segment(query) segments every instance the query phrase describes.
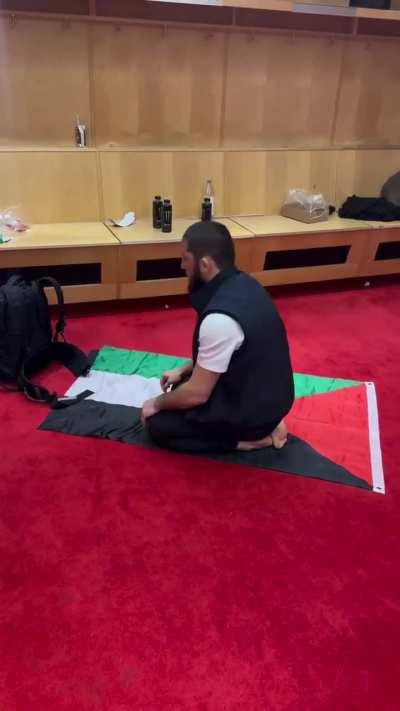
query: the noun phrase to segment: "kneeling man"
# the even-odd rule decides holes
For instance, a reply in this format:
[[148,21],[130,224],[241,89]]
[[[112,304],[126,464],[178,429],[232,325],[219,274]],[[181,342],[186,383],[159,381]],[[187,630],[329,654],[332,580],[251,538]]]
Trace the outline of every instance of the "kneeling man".
[[193,359],[181,368],[165,373],[161,382],[163,394],[144,403],[142,417],[153,440],[162,447],[187,452],[225,452],[237,449],[246,451],[271,446],[281,448],[286,443],[287,433],[283,419],[291,408],[294,398],[293,376],[285,327],[269,295],[256,280],[236,268],[234,244],[228,229],[218,222],[200,222],[191,226],[184,235],[182,245],[182,267],[188,276],[190,299],[198,317],[193,336]]

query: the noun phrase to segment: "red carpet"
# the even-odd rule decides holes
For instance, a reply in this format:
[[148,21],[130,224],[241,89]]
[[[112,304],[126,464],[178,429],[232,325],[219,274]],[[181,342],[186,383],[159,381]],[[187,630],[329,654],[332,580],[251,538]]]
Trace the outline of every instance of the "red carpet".
[[[0,707],[2,711],[380,711],[397,711],[400,628],[400,487],[399,476],[400,288],[393,284],[366,290],[310,291],[281,295],[277,301],[288,328],[296,371],[376,382],[387,493],[386,497],[300,477],[227,466],[113,443],[36,431],[45,411],[18,395],[0,394],[2,472],[0,478]],[[188,354],[192,313],[179,305],[167,311],[124,303],[123,308],[69,318],[68,338],[87,349],[103,344],[183,355]],[[52,380],[61,392],[71,379],[68,374],[53,373]]]

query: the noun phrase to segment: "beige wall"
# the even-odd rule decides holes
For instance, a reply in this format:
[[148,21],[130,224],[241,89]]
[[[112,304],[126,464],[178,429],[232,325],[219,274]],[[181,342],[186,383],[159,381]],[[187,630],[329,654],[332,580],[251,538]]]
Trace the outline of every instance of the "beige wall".
[[[387,177],[400,168],[400,109],[399,40],[390,40],[237,32],[225,30],[167,28],[18,18],[14,27],[3,17],[0,22],[0,206],[19,205],[30,221],[91,220],[117,215],[129,208],[141,215],[149,214],[152,196],[158,191],[173,198],[175,215],[196,215],[205,178],[211,177],[216,190],[217,212],[226,214],[277,212],[290,186],[322,191],[330,201],[340,203],[349,193],[376,194]],[[90,151],[73,150],[74,121],[77,113],[89,124]]]

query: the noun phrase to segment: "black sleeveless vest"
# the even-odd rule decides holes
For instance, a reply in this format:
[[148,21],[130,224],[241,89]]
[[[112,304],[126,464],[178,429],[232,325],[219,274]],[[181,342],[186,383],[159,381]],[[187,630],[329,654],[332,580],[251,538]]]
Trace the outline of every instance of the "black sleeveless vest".
[[198,318],[193,337],[193,363],[197,361],[199,332],[201,323],[206,316],[212,313],[223,313],[231,317],[239,323],[245,335],[244,343],[233,355],[227,372],[221,375],[208,402],[187,412],[187,417],[192,421],[212,426],[216,425],[223,431],[242,434],[248,429],[260,428],[282,418],[289,412],[294,400],[294,383],[287,338],[284,325],[269,295],[256,280],[234,268],[221,271],[212,281],[205,284],[191,296],[191,301],[198,314]]

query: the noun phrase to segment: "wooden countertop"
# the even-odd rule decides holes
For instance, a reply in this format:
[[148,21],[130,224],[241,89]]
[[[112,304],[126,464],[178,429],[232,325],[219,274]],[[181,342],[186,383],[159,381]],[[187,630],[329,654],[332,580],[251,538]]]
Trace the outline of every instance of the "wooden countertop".
[[387,222],[379,221],[366,221],[367,224],[371,227],[377,229],[393,229],[395,228],[400,229],[400,221]]
[[17,233],[11,237],[11,241],[0,244],[0,251],[5,250],[62,248],[71,247],[84,247],[107,246],[118,245],[118,242],[104,224],[100,222],[94,222],[82,223],[79,222],[75,223],[33,224],[28,231],[21,233]]
[[352,220],[341,218],[335,215],[330,216],[328,221],[309,224],[300,222],[295,220],[278,215],[267,216],[236,216],[232,217],[237,223],[257,236],[271,236],[301,234],[324,232],[359,230],[372,229],[371,224],[357,220]]
[[[0,245],[0,251],[78,247],[96,247],[101,246],[157,244],[179,242],[187,228],[197,221],[193,218],[174,218],[172,233],[163,233],[159,230],[153,230],[151,219],[139,219],[130,228],[118,228],[98,222],[76,223],[33,224],[27,232],[12,235],[11,241]],[[234,239],[250,239],[255,236],[271,236],[381,229],[400,229],[400,221],[388,222],[363,221],[344,219],[333,214],[328,221],[311,224],[302,223],[279,215],[256,215],[219,218],[215,220],[226,225]]]
[[[159,230],[153,229],[151,219],[138,219],[131,227],[123,228],[115,227],[107,223],[107,226],[111,233],[124,245],[135,244],[133,245],[179,242],[187,228],[194,224],[198,220],[187,218],[174,218],[172,225],[172,232],[168,233],[163,233]],[[226,226],[234,239],[250,238],[254,236],[253,233],[237,222],[228,218],[216,218],[216,221],[220,222]]]

